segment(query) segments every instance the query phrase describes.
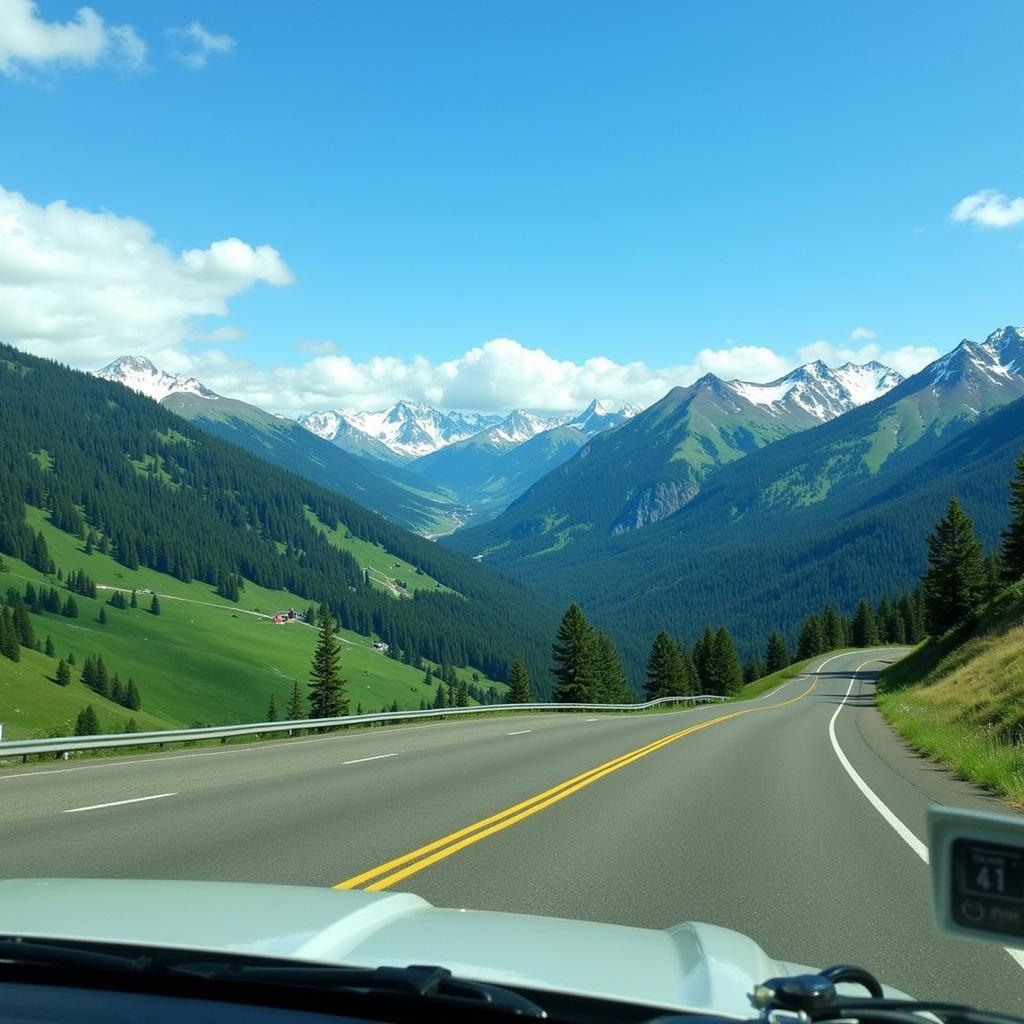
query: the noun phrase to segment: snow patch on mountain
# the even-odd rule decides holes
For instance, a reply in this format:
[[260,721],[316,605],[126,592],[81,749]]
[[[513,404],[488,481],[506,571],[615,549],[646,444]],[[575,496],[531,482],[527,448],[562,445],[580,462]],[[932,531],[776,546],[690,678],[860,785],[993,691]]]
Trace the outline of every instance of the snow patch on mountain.
[[643,407],[633,404],[627,404],[617,408],[599,400],[595,399],[583,412],[569,421],[568,425],[573,427],[590,436],[594,435],[617,426],[631,418],[641,411]]
[[778,380],[763,384],[736,380],[728,382],[726,386],[739,396],[752,403],[766,408],[775,416],[799,409],[821,422],[832,419],[854,408],[879,398],[903,380],[899,373],[874,361],[861,365],[849,363],[834,369],[819,360],[797,368]]
[[1024,327],[1007,326],[991,333],[984,342],[978,343],[965,339],[953,350],[933,363],[925,370],[934,384],[948,384],[980,375],[994,381],[1018,378],[1024,375]]
[[373,411],[324,410],[298,417],[299,424],[322,438],[333,441],[342,433],[358,432],[383,444],[393,452],[411,459],[427,454],[469,437],[501,422],[501,417],[476,413],[444,413],[423,404],[401,400],[389,408]]
[[194,377],[168,373],[159,369],[147,358],[139,356],[122,356],[101,369],[91,372],[93,376],[119,383],[158,402],[162,402],[168,395],[182,393],[193,394],[205,399],[215,400],[221,397]]

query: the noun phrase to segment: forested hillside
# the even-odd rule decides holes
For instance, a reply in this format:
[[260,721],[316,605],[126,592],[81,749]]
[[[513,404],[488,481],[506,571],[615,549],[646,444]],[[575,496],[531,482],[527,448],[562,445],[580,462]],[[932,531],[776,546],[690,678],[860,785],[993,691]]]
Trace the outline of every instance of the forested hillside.
[[[222,590],[236,574],[269,589],[290,591],[309,601],[329,604],[343,628],[380,635],[403,659],[476,666],[492,677],[503,678],[515,653],[522,652],[535,678],[545,678],[547,645],[556,620],[542,601],[488,569],[398,527],[353,502],[273,466],[190,425],[163,408],[113,384],[0,345],[0,550],[39,567],[49,556],[25,520],[25,502],[49,510],[56,526],[74,535],[95,537],[95,543],[129,569],[144,565],[186,581],[197,579]],[[308,517],[308,509],[331,531],[342,525],[358,539],[381,545],[456,593],[420,591],[400,601],[369,584],[353,556],[336,548]]]
[[[772,489],[775,481],[800,473],[808,481],[821,471],[832,442],[842,443],[844,432],[873,416],[869,406],[820,427],[779,441],[718,472],[684,512],[644,529],[617,536],[594,537],[557,553],[505,563],[518,578],[564,602],[579,600],[598,627],[607,629],[620,645],[628,669],[634,675],[653,636],[663,624],[691,643],[706,624],[724,624],[733,632],[744,658],[755,653],[762,638],[778,627],[793,641],[801,620],[830,600],[848,615],[861,597],[872,599],[914,587],[923,570],[926,552],[922,541],[937,511],[955,494],[973,517],[983,543],[992,548],[1006,519],[1005,487],[1024,442],[1024,401],[1018,400],[979,422],[959,421],[942,432],[932,431],[908,452],[894,455],[875,473],[866,468],[838,482],[826,499],[805,505]],[[501,548],[494,560],[503,565]]]
[[242,448],[279,467],[293,472],[378,512],[401,526],[425,534],[443,532],[457,525],[455,498],[399,467],[357,456],[313,434],[294,421],[280,418],[247,403],[221,397],[212,400],[190,393],[174,393],[162,400],[161,405],[209,432]]

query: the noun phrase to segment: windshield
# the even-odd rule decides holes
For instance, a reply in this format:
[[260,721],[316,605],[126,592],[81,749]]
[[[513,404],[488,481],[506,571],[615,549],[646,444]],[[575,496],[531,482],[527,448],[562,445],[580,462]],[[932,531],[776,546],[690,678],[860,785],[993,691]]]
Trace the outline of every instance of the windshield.
[[[925,814],[935,804],[1015,815],[1024,804],[1024,310],[1021,299],[1024,198],[1018,4],[430,2],[334,3],[0,0],[0,809],[0,933],[180,945],[376,968],[431,964],[477,980],[744,1015],[755,982],[832,964],[858,964],[901,993],[1024,1015],[1024,896],[1012,863],[978,860],[957,913],[1001,937],[984,946],[939,931],[932,909]],[[169,887],[172,881],[301,886],[310,893]],[[58,888],[15,889],[14,879],[65,879]]]

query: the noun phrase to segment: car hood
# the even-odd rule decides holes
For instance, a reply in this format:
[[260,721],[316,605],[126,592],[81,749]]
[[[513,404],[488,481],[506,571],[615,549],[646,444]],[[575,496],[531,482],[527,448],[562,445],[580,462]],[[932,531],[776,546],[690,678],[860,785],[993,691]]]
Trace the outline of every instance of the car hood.
[[772,959],[752,940],[738,932],[708,924],[685,922],[663,931],[508,913],[436,908],[416,895],[236,883],[124,880],[36,879],[0,881],[0,934],[127,943],[286,958],[301,961],[374,967],[431,963],[446,967],[458,976],[500,984],[584,995],[655,1006],[751,1017],[748,995],[757,983],[774,976],[807,972],[805,967]]

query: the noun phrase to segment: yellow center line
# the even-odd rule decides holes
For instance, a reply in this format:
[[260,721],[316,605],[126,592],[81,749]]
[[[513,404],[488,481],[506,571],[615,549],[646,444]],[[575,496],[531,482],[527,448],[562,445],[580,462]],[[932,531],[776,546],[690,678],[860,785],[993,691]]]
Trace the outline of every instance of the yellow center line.
[[381,891],[434,864],[549,807],[599,780],[684,737],[712,726],[747,714],[773,710],[795,703],[810,694],[819,681],[816,674],[811,685],[797,696],[775,704],[740,709],[688,727],[619,756],[496,813],[405,854],[336,884],[332,888],[353,889],[371,881],[365,888],[369,891]]

